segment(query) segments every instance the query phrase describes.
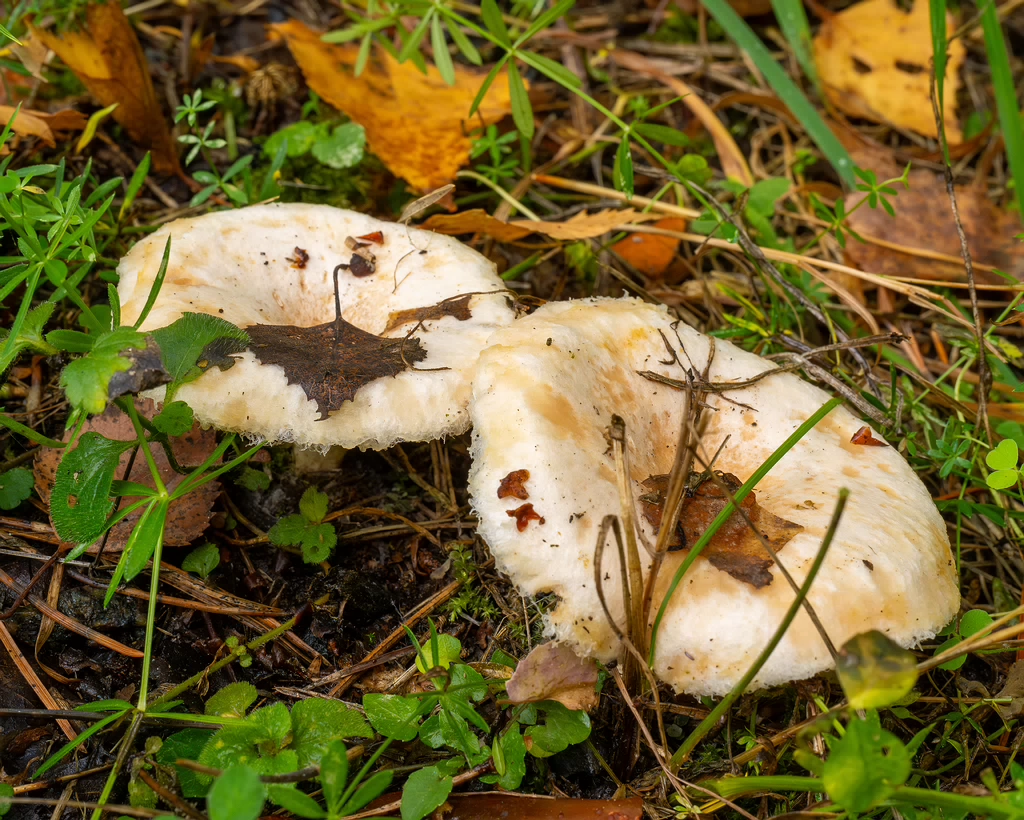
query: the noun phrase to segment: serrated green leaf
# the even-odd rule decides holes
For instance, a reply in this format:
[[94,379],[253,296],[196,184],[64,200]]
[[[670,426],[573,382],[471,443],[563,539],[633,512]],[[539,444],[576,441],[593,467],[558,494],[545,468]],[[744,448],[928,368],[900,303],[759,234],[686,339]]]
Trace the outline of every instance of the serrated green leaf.
[[34,484],[33,472],[25,468],[15,468],[0,474],[0,509],[11,510],[16,508],[31,496]]
[[291,718],[287,707],[282,703],[276,703],[253,711],[246,720],[249,725],[253,727],[259,742],[269,742],[283,748],[288,742],[291,735],[292,727]]
[[61,374],[60,384],[73,408],[89,414],[98,414],[104,411],[108,403],[110,379],[117,373],[127,370],[131,367],[131,360],[120,355],[122,351],[129,349],[144,349],[146,345],[146,336],[129,328],[119,328],[98,337],[89,353],[67,365]]
[[214,784],[207,798],[207,810],[210,820],[258,820],[266,798],[266,788],[256,771],[246,765],[235,765],[224,771]]
[[174,401],[164,405],[160,413],[153,418],[152,423],[158,431],[169,436],[182,436],[192,428],[194,421],[193,409],[187,403],[180,401]]
[[197,574],[204,580],[216,569],[220,562],[220,550],[215,544],[207,543],[193,550],[182,560],[181,569],[187,572],[192,572]]
[[259,491],[263,491],[269,488],[270,483],[270,479],[264,471],[244,465],[241,469],[238,474],[233,480],[236,485],[253,492]]
[[205,715],[234,718],[243,718],[250,707],[256,702],[258,695],[256,688],[251,683],[240,681],[225,686],[207,700],[204,709]]
[[234,363],[230,355],[244,351],[250,343],[248,334],[225,320],[204,314],[185,313],[170,326],[153,331],[152,335],[161,351],[164,365],[173,380],[167,387],[167,397],[172,399],[174,390],[182,384],[198,378],[204,370],[213,365],[226,370]]
[[364,696],[363,705],[367,718],[375,730],[385,737],[404,742],[412,740],[418,735],[418,721],[415,719],[421,704],[417,699],[402,696],[371,693]]
[[366,138],[364,128],[359,124],[350,122],[337,126],[331,133],[316,141],[312,146],[312,154],[321,163],[335,169],[345,169],[354,167],[362,161],[364,154]]
[[322,522],[328,511],[329,507],[329,498],[326,494],[319,491],[314,487],[309,487],[304,492],[300,499],[299,506],[300,512],[309,522],[318,524]]
[[443,775],[435,765],[418,770],[410,775],[402,791],[401,814],[402,820],[421,820],[445,802],[451,791],[454,784],[451,775]]
[[903,744],[896,736],[881,728],[877,712],[869,711],[865,719],[854,718],[850,721],[842,738],[832,740],[830,754],[824,765],[822,779],[829,796],[845,811],[856,814],[869,810],[887,798],[895,788],[904,784],[911,771],[911,760]]
[[291,710],[292,732],[292,745],[299,757],[299,766],[304,767],[318,763],[329,744],[347,738],[373,738],[373,732],[362,714],[340,701],[317,698],[309,698],[295,703]]
[[50,500],[50,515],[57,533],[63,541],[70,543],[91,543],[105,531],[108,517],[113,510],[114,502],[110,498],[110,490],[121,454],[133,446],[134,442],[113,441],[91,431],[82,435],[75,449],[65,453],[57,470]]

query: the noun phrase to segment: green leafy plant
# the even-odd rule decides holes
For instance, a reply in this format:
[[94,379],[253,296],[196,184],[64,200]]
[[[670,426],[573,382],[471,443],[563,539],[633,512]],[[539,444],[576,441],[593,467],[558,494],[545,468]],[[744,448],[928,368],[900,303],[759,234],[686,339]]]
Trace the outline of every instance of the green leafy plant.
[[[982,610],[970,610],[960,617],[959,622],[955,621],[939,634],[950,636],[935,651],[936,656],[953,647],[991,625],[994,621],[990,614]],[[940,665],[938,668],[953,672],[963,666],[967,659],[966,653]]]
[[292,159],[309,155],[322,164],[337,170],[355,167],[363,160],[366,141],[364,127],[352,122],[335,125],[325,122],[314,123],[307,120],[301,120],[279,130],[269,137],[263,147],[264,153],[272,159],[284,150],[286,157]]
[[211,118],[204,127],[199,124],[200,116],[216,108],[218,102],[212,98],[204,100],[201,88],[192,95],[184,95],[182,104],[177,107],[175,114],[175,123],[185,120],[190,129],[190,133],[179,135],[178,140],[184,144],[191,146],[185,158],[185,165],[189,166],[201,154],[209,169],[193,171],[193,177],[204,187],[191,198],[190,205],[194,206],[202,204],[219,191],[235,206],[243,206],[257,203],[278,195],[280,191],[274,178],[288,156],[283,145],[272,158],[270,167],[259,189],[255,190],[251,170],[253,155],[247,154],[238,158],[223,172],[219,171],[211,151],[226,147],[227,143],[225,139],[213,136],[217,121]]
[[34,486],[34,479],[32,471],[25,468],[14,468],[0,474],[0,509],[7,510],[13,510],[30,497]]
[[287,516],[279,520],[268,533],[271,543],[280,546],[292,546],[300,548],[303,559],[306,563],[319,563],[326,560],[332,552],[337,542],[337,534],[333,525],[322,522],[328,513],[329,497],[310,486],[303,494],[299,503],[300,514]]
[[181,568],[186,571],[196,573],[204,580],[216,569],[220,562],[220,551],[216,545],[210,543],[206,543],[192,550],[182,561]]
[[1016,440],[1006,437],[986,454],[985,461],[987,465],[992,471],[986,478],[986,483],[992,490],[1004,490],[1020,483],[1021,475],[1019,467],[1019,448]]

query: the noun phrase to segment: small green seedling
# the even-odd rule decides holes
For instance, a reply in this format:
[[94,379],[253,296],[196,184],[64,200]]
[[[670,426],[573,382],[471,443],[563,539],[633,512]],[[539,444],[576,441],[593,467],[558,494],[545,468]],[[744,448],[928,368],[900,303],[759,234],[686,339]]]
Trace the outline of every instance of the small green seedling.
[[986,478],[987,485],[994,490],[1002,490],[1012,487],[1020,481],[1020,471],[1018,467],[1019,455],[1018,443],[1012,439],[1008,438],[1003,440],[987,454],[985,460],[988,467],[993,471]]
[[327,495],[318,491],[313,487],[309,487],[304,493],[299,502],[300,514],[283,517],[267,532],[271,543],[280,546],[300,546],[303,559],[306,563],[320,563],[329,557],[337,542],[337,535],[333,525],[322,523],[327,514],[329,500]]
[[0,474],[0,509],[7,510],[14,509],[31,496],[34,480],[32,471],[25,468],[15,468]]
[[214,544],[206,543],[190,552],[182,561],[181,569],[187,572],[193,572],[197,574],[204,580],[216,569],[220,562],[220,551]]

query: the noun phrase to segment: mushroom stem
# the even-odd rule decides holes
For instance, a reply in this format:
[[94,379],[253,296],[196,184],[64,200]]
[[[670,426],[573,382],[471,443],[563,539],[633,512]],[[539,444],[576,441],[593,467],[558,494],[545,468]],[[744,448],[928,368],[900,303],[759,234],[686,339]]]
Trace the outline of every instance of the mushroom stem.
[[341,263],[334,268],[333,275],[333,289],[335,309],[335,317],[334,321],[335,335],[335,348],[340,343],[340,339],[342,327],[342,317],[339,286],[339,275],[340,271],[349,269],[349,264]]

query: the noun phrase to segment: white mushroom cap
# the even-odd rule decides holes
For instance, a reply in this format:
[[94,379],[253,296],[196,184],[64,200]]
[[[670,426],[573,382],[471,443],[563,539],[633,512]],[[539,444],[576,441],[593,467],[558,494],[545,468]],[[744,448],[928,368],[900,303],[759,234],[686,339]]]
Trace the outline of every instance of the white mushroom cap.
[[[649,491],[640,482],[670,472],[685,402],[680,391],[637,375],[644,370],[681,380],[681,365],[670,364],[662,334],[699,375],[708,360],[709,338],[672,320],[666,310],[631,299],[589,299],[549,304],[495,334],[477,366],[471,409],[474,427],[470,488],[481,533],[501,567],[525,594],[556,593],[561,600],[548,617],[550,633],[607,662],[622,650],[602,611],[594,581],[595,544],[603,516],[621,512],[607,430],[613,413],[625,420],[633,492],[637,499]],[[800,584],[822,541],[841,487],[851,490],[848,504],[830,551],[808,597],[836,646],[860,632],[877,628],[904,647],[933,636],[957,611],[959,599],[956,573],[944,523],[923,484],[893,447],[852,445],[851,438],[863,423],[839,407],[807,434],[754,489],[759,507],[803,527],[777,554]],[[773,581],[758,590],[699,557],[679,584],[660,627],[654,673],[678,690],[701,695],[724,695],[770,641],[795,593],[773,565]],[[830,396],[791,373],[779,373],[726,395],[751,410],[711,393],[701,453],[706,462],[730,436],[714,467],[744,480]],[[803,609],[753,683],[754,689],[809,677],[830,667],[832,658]],[[773,367],[763,359],[718,339],[709,377],[714,382],[744,380]],[[610,539],[603,555],[604,592],[621,627],[623,623],[618,555]],[[669,553],[654,596],[656,610],[686,552]],[[530,471],[520,498],[497,496],[502,479],[517,470]],[[523,516],[523,532],[512,512],[526,501],[536,517]],[[637,509],[637,518],[653,544],[655,533]],[[651,560],[641,546],[645,574]]]
[[[168,235],[173,239],[167,275],[154,307],[141,329],[166,327],[186,312],[213,314],[242,327],[256,324],[313,327],[335,320],[332,271],[354,256],[345,240],[381,232],[383,243],[366,242],[366,249],[376,257],[376,273],[360,277],[340,272],[341,317],[363,331],[401,339],[417,326],[414,320],[386,331],[392,313],[432,306],[461,294],[471,294],[468,320],[449,316],[426,321],[414,332],[428,356],[394,377],[382,377],[366,385],[325,420],[319,420],[317,403],[309,399],[300,384],[289,384],[282,366],[260,363],[251,350],[243,353],[229,370],[210,369],[195,381],[182,387],[175,397],[187,402],[202,423],[272,441],[290,441],[300,445],[384,448],[400,440],[429,440],[468,429],[469,371],[493,330],[512,321],[515,312],[491,261],[454,239],[329,206],[269,204],[174,221],[137,244],[118,266],[122,317],[127,324],[139,317],[159,268]],[[309,256],[301,266],[299,249]]]

